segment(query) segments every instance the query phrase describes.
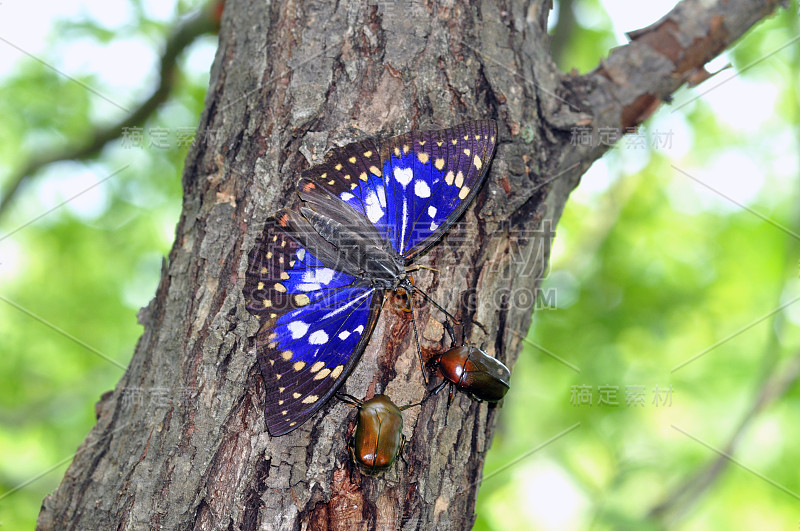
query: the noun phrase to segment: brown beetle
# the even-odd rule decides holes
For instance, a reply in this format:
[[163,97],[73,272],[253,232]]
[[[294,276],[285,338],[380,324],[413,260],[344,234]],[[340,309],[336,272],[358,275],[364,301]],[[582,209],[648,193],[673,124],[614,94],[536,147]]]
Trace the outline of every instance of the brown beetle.
[[339,399],[349,405],[358,409],[358,414],[355,432],[348,445],[351,457],[363,472],[371,475],[380,473],[389,469],[403,449],[405,441],[405,437],[402,433],[403,426],[402,411],[422,403],[421,402],[400,407],[394,404],[390,398],[383,394],[379,394],[368,400],[362,401],[350,395],[338,394]]
[[[482,350],[473,346],[463,345],[458,347],[453,346],[447,351],[432,358],[428,361],[428,367],[445,380],[433,390],[433,394],[438,394],[445,385],[450,384],[448,404],[451,402],[456,388],[466,392],[474,399],[481,401],[496,402],[501,400],[509,389],[510,371],[505,365]],[[449,323],[445,322],[445,326],[451,338],[451,343],[455,343],[453,328]]]

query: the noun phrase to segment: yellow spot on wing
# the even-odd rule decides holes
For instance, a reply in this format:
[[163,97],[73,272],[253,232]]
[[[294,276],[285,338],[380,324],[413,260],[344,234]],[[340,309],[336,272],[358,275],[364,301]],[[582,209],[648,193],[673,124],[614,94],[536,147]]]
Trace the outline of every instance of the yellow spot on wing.
[[[267,252],[266,257],[267,259],[271,259],[273,257],[273,253],[271,252]],[[266,272],[266,268],[265,267],[263,272]]]
[[280,387],[278,388],[279,392],[279,393],[283,393],[285,391],[285,387]]
[[348,174],[347,173],[344,177],[345,180],[350,180],[351,178],[352,177]]
[[342,373],[343,369],[343,365],[337,365],[334,369],[331,374],[331,378],[336,378]]
[[289,275],[284,270],[282,273],[281,271],[280,278],[283,280],[287,280],[289,279]]
[[453,184],[454,176],[453,172],[452,171],[448,171],[445,177],[445,181],[448,186]]
[[443,141],[437,141],[436,143],[438,147],[441,147],[443,143]]
[[455,183],[456,187],[461,188],[463,184],[464,180],[463,173],[460,171],[458,171],[455,178]]
[[262,267],[260,271],[261,274],[266,274],[268,271],[266,267]]
[[380,170],[376,167],[375,166],[371,166],[369,169],[371,173],[375,175],[376,176],[381,176],[382,174]]
[[402,149],[404,154],[408,153],[409,149],[409,146],[407,145],[403,145]]
[[291,360],[293,356],[293,352],[287,350],[281,353],[281,357],[286,361],[287,361]]
[[463,200],[464,199],[466,198],[470,191],[470,188],[468,187],[462,187],[459,193],[459,198]]
[[363,181],[367,181],[367,176],[366,172],[362,172],[359,176],[359,180],[360,179]]
[[418,142],[420,146],[424,146],[425,145],[425,141],[420,141]]
[[452,139],[451,143],[454,145],[458,144],[457,143],[457,139]]
[[275,283],[274,285],[274,289],[279,292],[281,293],[285,293],[287,290],[287,288],[281,283]]
[[399,157],[400,155],[400,149],[397,147],[394,148],[394,153],[396,157]]
[[270,300],[264,300],[263,305],[263,306],[268,308],[272,306],[272,301]]
[[418,152],[418,160],[423,164],[427,164],[429,160],[429,158],[428,154],[424,152],[420,152],[419,154]]
[[326,368],[319,372],[314,378],[314,380],[319,380],[324,378],[330,374],[331,370]]
[[288,410],[284,410],[280,413],[285,416],[286,415],[288,414]]
[[301,397],[302,396],[301,393],[297,392],[293,392],[292,396],[296,399]]
[[338,163],[335,165],[335,169],[338,171],[340,171],[342,168],[342,164],[340,163]]
[[259,290],[263,290],[264,288],[264,284],[263,282],[259,282],[257,286],[258,291]]
[[313,374],[314,373],[320,370],[325,364],[321,361],[316,361],[312,366],[310,370]]
[[369,150],[365,152],[363,154],[365,158],[371,158],[372,154],[373,154],[371,150],[370,152]]
[[311,404],[317,401],[319,397],[317,396],[319,395],[309,395],[302,400],[302,403],[309,404]]
[[298,361],[293,364],[293,367],[295,371],[299,371],[303,369],[305,367],[306,363],[303,361]]
[[353,157],[351,157],[347,160],[352,164],[354,164],[356,162],[356,158],[354,155]]
[[309,297],[305,294],[298,294],[294,296],[295,302],[295,304],[300,307],[308,305],[310,301]]
[[469,149],[464,149],[463,152],[466,156],[469,156],[471,153]]
[[436,168],[437,169],[441,171],[443,168],[445,164],[445,160],[442,158],[437,158],[434,163],[434,164]]
[[320,175],[320,179],[323,180],[327,177],[327,173],[325,172]]
[[[295,426],[297,424],[296,420],[295,422],[292,422],[288,425],[291,427]],[[289,420],[288,418],[287,420]]]
[[476,169],[480,170],[482,166],[482,162],[480,158],[476,155],[474,158],[474,165],[476,168]]

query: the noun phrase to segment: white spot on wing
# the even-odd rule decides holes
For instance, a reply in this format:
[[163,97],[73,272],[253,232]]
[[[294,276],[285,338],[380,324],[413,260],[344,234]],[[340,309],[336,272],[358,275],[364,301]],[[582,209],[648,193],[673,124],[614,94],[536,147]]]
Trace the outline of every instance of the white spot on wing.
[[366,205],[366,213],[369,220],[374,224],[384,215],[384,211],[381,205],[381,201],[376,192],[372,191],[367,194],[365,201]]
[[413,177],[413,172],[411,168],[402,168],[394,167],[394,176],[395,180],[405,187],[410,183]]
[[334,275],[334,271],[329,268],[313,268],[307,270],[303,275],[302,279],[304,282],[311,283],[326,284],[330,283]]
[[305,256],[305,249],[303,248],[299,248],[296,253],[298,259],[302,261],[304,260]]
[[308,330],[309,325],[301,321],[292,321],[286,325],[293,339],[298,339],[304,336]]
[[364,326],[363,325],[359,325],[358,327],[354,329],[354,333],[356,333],[360,335],[363,331],[364,330]]
[[342,331],[338,336],[340,340],[346,340],[351,334],[351,332],[347,331]]
[[349,201],[355,198],[355,197],[352,193],[348,192],[344,192],[340,194],[340,198],[344,201]]
[[420,180],[415,181],[414,191],[415,195],[421,198],[425,198],[430,197],[431,193],[430,189],[427,182]]
[[310,344],[314,344],[318,345],[325,344],[329,340],[329,336],[324,330],[319,330],[312,333],[309,337],[308,341]]
[[427,212],[430,218],[434,219],[437,212],[437,208],[431,205],[430,207],[429,205]]

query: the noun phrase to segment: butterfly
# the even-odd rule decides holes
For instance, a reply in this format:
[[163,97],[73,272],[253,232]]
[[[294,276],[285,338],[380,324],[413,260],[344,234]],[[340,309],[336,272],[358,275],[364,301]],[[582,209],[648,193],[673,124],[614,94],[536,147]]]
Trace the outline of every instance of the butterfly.
[[299,209],[280,209],[269,220],[250,253],[244,289],[247,310],[261,322],[255,340],[257,355],[266,390],[265,419],[269,433],[276,437],[293,431],[314,414],[344,383],[366,347],[381,310],[385,290],[405,291],[413,314],[412,292],[418,292],[447,315],[442,307],[413,285],[409,276],[415,260],[437,242],[474,199],[484,179],[496,145],[497,127],[493,120],[481,120],[438,131],[412,132],[386,139],[371,139],[332,149],[322,163],[303,172],[296,189],[303,202]]

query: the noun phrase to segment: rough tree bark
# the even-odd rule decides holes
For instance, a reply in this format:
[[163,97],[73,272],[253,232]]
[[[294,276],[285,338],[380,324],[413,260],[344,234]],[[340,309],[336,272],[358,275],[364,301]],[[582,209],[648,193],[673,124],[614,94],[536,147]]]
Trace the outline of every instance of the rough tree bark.
[[[351,468],[344,439],[353,411],[335,402],[295,432],[280,438],[269,438],[262,419],[262,386],[250,338],[258,326],[244,308],[242,293],[247,255],[269,212],[291,200],[297,173],[331,146],[355,140],[362,134],[388,135],[416,128],[438,128],[485,116],[499,120],[500,142],[485,187],[465,217],[469,238],[452,237],[432,250],[425,261],[441,271],[420,273],[416,281],[451,312],[482,322],[489,334],[470,326],[468,338],[513,367],[521,339],[530,324],[533,300],[517,305],[506,295],[536,288],[546,265],[551,233],[569,194],[591,163],[610,147],[603,142],[571,145],[573,127],[623,131],[640,123],[694,73],[776,7],[777,1],[731,0],[685,0],[661,21],[632,35],[632,43],[614,50],[596,70],[584,76],[559,74],[550,58],[546,24],[549,0],[427,0],[410,4],[312,1],[264,2],[237,0],[227,4],[205,109],[185,170],[183,211],[156,296],[139,315],[145,329],[125,376],[97,405],[98,421],[78,451],[59,488],[44,501],[38,524],[43,529],[167,528],[244,529],[470,528],[484,455],[491,441],[498,409],[458,396],[446,424],[443,398],[406,411],[407,461],[381,478],[366,478]],[[346,387],[359,397],[385,390],[400,404],[419,400],[424,393],[407,316],[386,305],[368,348]],[[435,313],[425,306],[419,313],[425,354],[448,345]],[[159,400],[125,400],[131,389],[162,393]],[[519,263],[519,257],[541,257],[533,263]]]

